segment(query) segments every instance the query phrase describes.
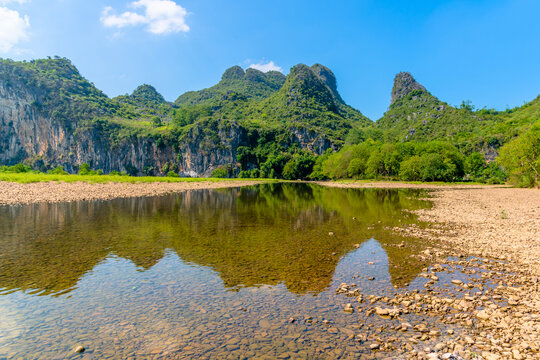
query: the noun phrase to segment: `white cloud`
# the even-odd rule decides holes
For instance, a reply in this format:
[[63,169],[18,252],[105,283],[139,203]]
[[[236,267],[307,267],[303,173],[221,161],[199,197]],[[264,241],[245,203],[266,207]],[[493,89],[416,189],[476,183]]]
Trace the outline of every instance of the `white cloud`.
[[22,4],[28,2],[28,0],[0,0],[0,5],[6,5],[10,3],[15,3]]
[[20,42],[28,39],[28,30],[30,26],[28,16],[23,16],[18,12],[5,7],[0,7],[0,52],[6,53],[10,51]]
[[127,11],[116,16],[112,7],[105,7],[102,13],[101,20],[104,26],[109,27],[123,28],[130,26],[146,25],[146,30],[154,34],[163,34],[185,32],[189,32],[189,26],[185,23],[185,19],[187,12],[183,7],[171,0],[139,0],[131,3],[130,6],[136,10],[139,9],[143,10],[139,12],[133,11]]
[[265,63],[252,64],[248,67],[251,68],[256,69],[262,71],[262,72],[275,71],[283,72],[283,69],[275,64],[273,61],[272,61]]

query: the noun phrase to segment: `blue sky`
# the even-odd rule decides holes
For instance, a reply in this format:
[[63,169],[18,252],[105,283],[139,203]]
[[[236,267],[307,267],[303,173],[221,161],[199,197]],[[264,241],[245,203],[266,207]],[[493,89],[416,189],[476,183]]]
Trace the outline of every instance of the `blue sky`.
[[432,93],[450,104],[458,104],[467,99],[477,106],[501,109],[520,105],[535,98],[540,92],[540,0],[440,1],[389,1],[371,0],[341,1],[173,0],[0,0],[0,58],[30,59],[56,55],[69,57],[85,77],[110,96],[128,93],[143,82],[154,85],[170,102],[185,91],[208,87],[218,82],[224,70],[232,65],[273,64],[286,72],[297,63],[321,63],[331,68],[337,76],[339,90],[344,100],[375,120],[388,108],[393,77],[398,71],[408,71]]

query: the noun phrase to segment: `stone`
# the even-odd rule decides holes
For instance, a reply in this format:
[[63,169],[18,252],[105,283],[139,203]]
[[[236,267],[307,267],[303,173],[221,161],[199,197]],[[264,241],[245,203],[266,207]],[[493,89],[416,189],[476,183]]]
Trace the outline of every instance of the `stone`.
[[82,353],[86,350],[83,346],[79,345],[80,346],[75,347],[73,351],[75,353]]
[[384,309],[379,307],[376,307],[375,310],[376,314],[382,316],[387,316],[389,315],[389,311],[388,309]]
[[476,317],[481,320],[487,320],[491,317],[490,316],[485,310],[482,310],[476,313]]
[[380,344],[378,343],[374,343],[370,344],[370,349],[372,350],[376,350],[380,348]]

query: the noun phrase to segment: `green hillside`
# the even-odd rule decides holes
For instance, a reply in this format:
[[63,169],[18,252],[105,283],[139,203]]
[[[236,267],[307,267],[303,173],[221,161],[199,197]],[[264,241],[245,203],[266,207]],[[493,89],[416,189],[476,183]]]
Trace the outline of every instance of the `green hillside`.
[[377,122],[377,127],[384,131],[384,135],[387,142],[402,141],[415,141],[446,140],[458,143],[476,141],[479,136],[484,136],[492,133],[491,129],[497,124],[504,120],[494,112],[486,111],[474,111],[468,104],[464,104],[459,108],[454,107],[440,100],[415,81],[409,73],[398,73],[395,79],[392,91],[392,99],[389,109]]
[[[496,161],[502,146],[534,149],[540,117],[540,96],[520,107],[503,111],[488,109],[475,110],[470,103],[464,102],[458,107],[452,106],[434,96],[407,72],[396,74],[389,109],[376,123],[345,103],[338,91],[337,80],[330,69],[320,64],[294,66],[287,76],[275,71],[266,72],[234,66],[226,70],[217,84],[207,89],[187,92],[171,104],[151,85],[141,85],[130,94],[109,98],[81,75],[68,59],[56,57],[26,62],[0,60],[0,86],[5,96],[18,102],[32,100],[22,117],[35,125],[34,113],[59,126],[70,139],[61,150],[53,149],[46,143],[57,144],[57,138],[39,139],[46,144],[33,144],[34,148],[48,147],[47,154],[26,154],[21,144],[37,141],[25,130],[20,132],[13,126],[12,111],[5,112],[0,127],[0,160],[6,164],[14,164],[13,159],[40,159],[40,170],[61,164],[70,169],[78,169],[79,163],[71,163],[77,143],[82,139],[102,148],[92,150],[91,162],[95,161],[107,171],[124,170],[134,174],[165,174],[196,166],[198,173],[232,177],[313,178],[397,178],[405,180],[442,181],[469,180],[495,182],[505,181],[506,175],[503,171],[515,163],[505,151],[506,163]],[[131,151],[131,160],[124,160],[128,154],[110,151]]]
[[272,94],[279,90],[285,81],[286,76],[276,71],[271,71],[264,73],[258,70],[249,68],[245,72],[240,66],[234,66],[225,71],[220,82],[212,87],[198,91],[191,91],[179,96],[175,103],[178,105],[212,104],[219,100],[225,93],[233,92],[241,94],[247,98],[251,98],[260,100],[268,97]]

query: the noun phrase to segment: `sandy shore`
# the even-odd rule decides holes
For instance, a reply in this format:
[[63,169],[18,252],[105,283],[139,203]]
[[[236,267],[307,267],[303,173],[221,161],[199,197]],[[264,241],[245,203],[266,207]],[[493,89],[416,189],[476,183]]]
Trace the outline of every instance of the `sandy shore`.
[[58,202],[88,200],[108,200],[116,198],[120,198],[161,195],[189,190],[226,188],[253,185],[259,183],[255,181],[220,181],[216,182],[208,181],[199,181],[201,182],[153,183],[103,183],[95,184],[79,182],[73,183],[45,182],[37,183],[23,184],[12,182],[0,182],[0,204],[7,205],[50,202]]
[[[468,330],[458,338],[448,338],[436,346],[456,352],[465,358],[502,359],[540,359],[540,191],[536,189],[518,189],[506,187],[460,185],[456,186],[416,185],[393,183],[322,183],[322,185],[349,188],[421,188],[432,189],[429,200],[433,202],[433,208],[416,212],[421,220],[431,224],[425,227],[394,228],[396,232],[426,239],[433,245],[423,256],[431,258],[434,265],[425,271],[424,277],[436,279],[435,273],[442,271],[443,267],[454,270],[463,268],[466,273],[473,275],[481,271],[483,276],[478,281],[466,284],[456,280],[455,285],[460,291],[468,292],[468,296],[451,299],[438,295],[437,280],[428,286],[426,294],[419,296],[402,295],[389,301],[395,305],[405,305],[406,310],[415,311],[421,307],[431,309],[425,314],[461,324]],[[412,350],[406,358],[430,358],[421,350]],[[457,256],[457,260],[452,260],[448,255]],[[494,282],[496,287],[489,287],[489,282]],[[476,257],[468,260],[468,256]]]

